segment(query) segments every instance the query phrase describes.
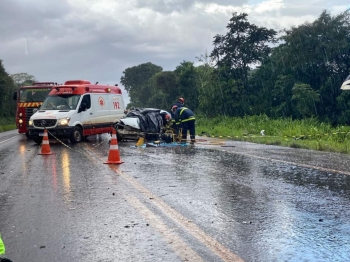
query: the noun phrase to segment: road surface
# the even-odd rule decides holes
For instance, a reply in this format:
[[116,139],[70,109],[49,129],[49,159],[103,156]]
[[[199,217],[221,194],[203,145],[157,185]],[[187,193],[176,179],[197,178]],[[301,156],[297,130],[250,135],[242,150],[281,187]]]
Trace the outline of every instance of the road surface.
[[350,157],[346,155],[240,142],[216,140],[202,137],[195,146],[134,148],[135,142],[119,142],[120,159],[125,162],[120,165],[105,164],[110,153],[109,136],[103,135],[90,137],[88,142],[77,144],[64,144],[50,139],[51,155],[39,155],[42,148],[15,131],[0,133],[0,230],[7,249],[6,256],[15,262],[44,261],[215,261],[350,261],[350,210],[349,206],[350,190]]

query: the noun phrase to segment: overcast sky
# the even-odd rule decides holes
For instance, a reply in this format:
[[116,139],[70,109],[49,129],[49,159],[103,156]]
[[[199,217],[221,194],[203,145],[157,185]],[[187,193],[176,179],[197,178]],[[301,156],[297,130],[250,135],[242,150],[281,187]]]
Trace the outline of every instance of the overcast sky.
[[243,0],[74,0],[0,0],[0,57],[8,74],[23,73],[34,75],[38,81],[51,81],[61,83],[70,79],[81,79],[108,84],[120,83],[120,79],[126,68],[149,62],[160,66],[165,70],[174,70],[183,60],[198,63],[197,57],[212,50],[212,41],[215,34],[226,34],[226,27],[233,12],[248,12],[248,21],[254,24],[277,30],[299,25],[307,21],[312,22],[326,9],[333,15],[337,15],[350,7],[349,0]]

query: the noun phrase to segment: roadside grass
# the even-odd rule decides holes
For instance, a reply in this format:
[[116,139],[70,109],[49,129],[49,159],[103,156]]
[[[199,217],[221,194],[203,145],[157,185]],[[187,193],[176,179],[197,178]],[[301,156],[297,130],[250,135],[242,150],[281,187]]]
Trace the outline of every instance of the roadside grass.
[[[299,120],[293,120],[289,118],[279,119],[271,119],[265,115],[236,118],[221,116],[209,119],[199,115],[196,118],[196,131],[197,135],[230,139],[237,141],[241,141],[272,145],[276,145],[297,148],[302,148],[320,151],[335,152],[350,154],[350,126],[341,126],[333,127],[329,124],[321,122],[314,118]],[[262,136],[261,131],[264,130]]]
[[[204,116],[196,115],[196,134],[200,136],[214,137],[261,144],[274,145],[296,148],[300,148],[313,150],[331,152],[337,152],[346,154],[350,154],[350,126],[341,126],[333,127],[329,124],[321,122],[314,118],[299,120],[292,120],[291,118],[277,119],[271,119],[265,115],[255,116],[250,116],[239,118],[220,116],[209,119]],[[16,129],[15,118],[2,118],[0,121],[0,132],[2,132]],[[264,135],[260,135],[262,130],[264,130]]]
[[15,120],[14,118],[0,118],[0,132],[2,132],[16,129]]
[[9,124],[7,125],[0,125],[0,132],[3,132],[16,129],[16,125],[14,124]]

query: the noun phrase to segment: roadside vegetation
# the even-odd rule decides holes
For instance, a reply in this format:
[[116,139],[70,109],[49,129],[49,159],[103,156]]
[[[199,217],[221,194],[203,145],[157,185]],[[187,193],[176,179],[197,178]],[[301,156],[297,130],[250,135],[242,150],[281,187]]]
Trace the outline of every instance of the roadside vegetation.
[[16,129],[15,120],[14,116],[13,118],[11,117],[7,117],[9,118],[0,118],[0,132],[8,131],[11,130]]
[[196,117],[196,133],[201,136],[206,137],[212,137],[264,144],[307,149],[320,151],[335,152],[350,154],[350,126],[343,126],[333,127],[329,124],[318,121],[315,117],[301,120],[293,120],[289,118],[281,119],[271,119],[265,115],[259,116],[250,116],[239,118],[235,118],[220,116],[213,118],[206,118],[202,116]]
[[[210,137],[229,140],[249,142],[269,145],[273,145],[322,151],[350,154],[350,126],[343,126],[333,127],[329,124],[321,122],[315,118],[311,118],[300,120],[293,120],[289,118],[279,119],[271,119],[266,115],[239,117],[232,117],[218,116],[214,118],[206,118],[203,114],[196,117],[196,134],[203,138]],[[0,132],[2,132],[16,129],[14,117],[13,118],[0,119]]]
[[[213,35],[213,49],[197,57],[198,63],[183,61],[172,71],[164,71],[162,67],[149,62],[126,68],[120,81],[131,99],[128,108],[134,107],[143,108],[160,108],[169,111],[174,102],[180,97],[185,98],[185,106],[191,109],[196,115],[197,134],[204,134],[211,136],[251,142],[345,153],[350,153],[349,145],[350,91],[344,91],[339,88],[350,73],[350,8],[334,17],[325,9],[316,20],[286,29],[279,32],[271,28],[260,27],[249,22],[248,14],[234,12],[226,27],[226,34]],[[0,119],[14,118],[16,110],[16,104],[12,97],[14,92],[19,86],[32,83],[36,78],[26,73],[8,75],[0,59]],[[16,128],[14,119],[7,122],[0,122],[0,131]]]

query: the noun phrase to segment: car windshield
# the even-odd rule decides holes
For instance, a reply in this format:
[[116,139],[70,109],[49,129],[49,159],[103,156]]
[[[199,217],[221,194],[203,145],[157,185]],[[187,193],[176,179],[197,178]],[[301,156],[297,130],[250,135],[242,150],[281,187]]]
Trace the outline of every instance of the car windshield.
[[20,95],[20,102],[40,102],[44,101],[47,96],[51,90],[51,88],[27,88],[25,89],[21,89],[20,92],[19,97]]
[[80,99],[81,95],[58,95],[56,96],[48,96],[42,105],[40,109],[41,110],[75,110],[77,106]]

